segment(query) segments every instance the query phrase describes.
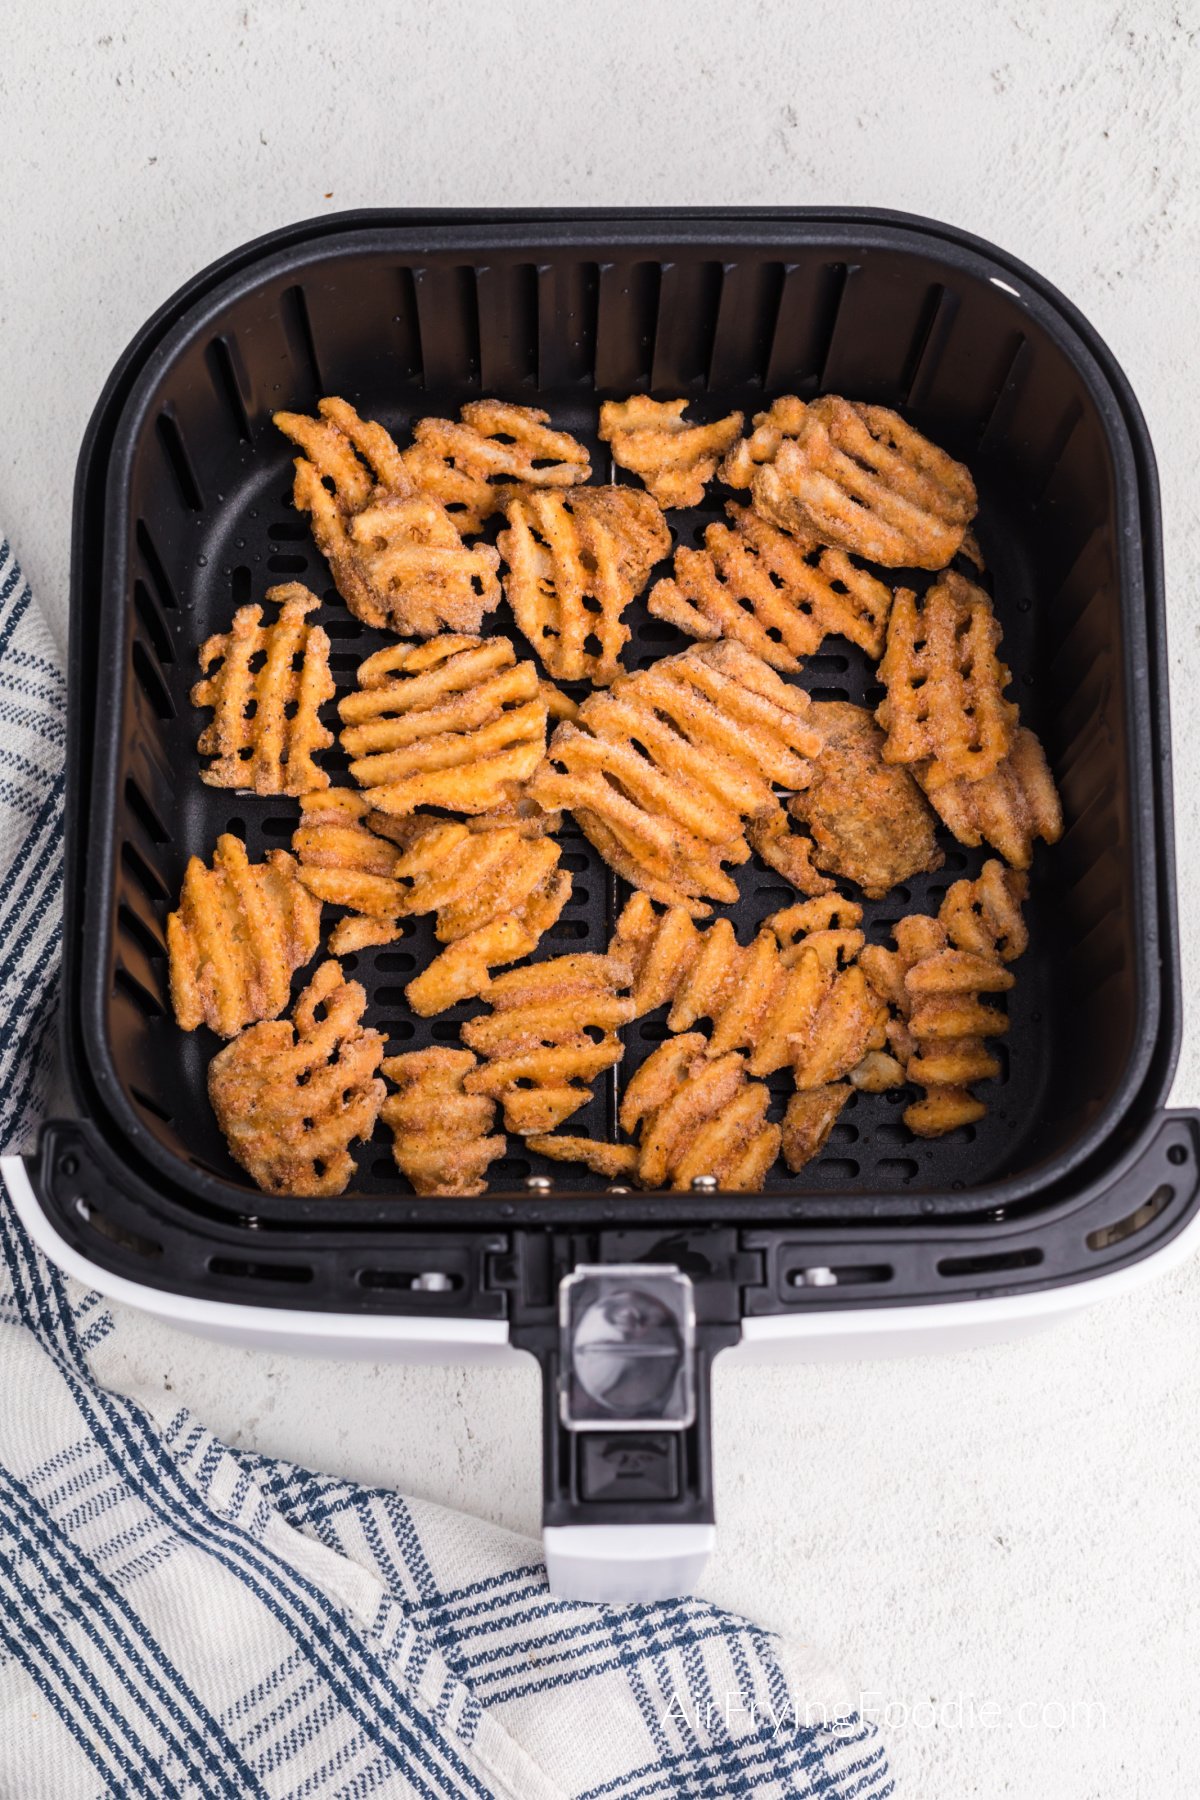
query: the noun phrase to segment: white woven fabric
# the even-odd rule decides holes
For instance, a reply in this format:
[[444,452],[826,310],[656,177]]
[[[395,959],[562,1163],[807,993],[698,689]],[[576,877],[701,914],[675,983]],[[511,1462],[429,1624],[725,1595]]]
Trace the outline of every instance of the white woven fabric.
[[[34,1250],[0,1190],[0,1792],[17,1800],[90,1800],[97,1795],[325,1800],[510,1796],[515,1800],[667,1800],[671,1796],[881,1800],[893,1790],[881,1744],[809,1652],[696,1600],[629,1608],[594,1608],[550,1599],[536,1546],[470,1518],[226,1448],[185,1412],[159,1415],[98,1385],[88,1357],[115,1327],[100,1298],[65,1278]],[[60,934],[64,688],[55,653],[9,547],[0,539],[0,1146],[29,1148],[50,1079]]]

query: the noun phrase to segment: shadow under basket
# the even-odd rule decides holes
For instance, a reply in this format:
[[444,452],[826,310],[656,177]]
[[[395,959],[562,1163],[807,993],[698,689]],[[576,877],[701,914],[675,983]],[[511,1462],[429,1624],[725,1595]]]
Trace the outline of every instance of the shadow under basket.
[[[1153,455],[1139,409],[1115,360],[1074,308],[1030,270],[961,231],[896,214],[840,211],[642,214],[358,213],[298,225],[243,248],[193,279],[147,324],[114,371],[90,426],[78,470],[72,583],[67,913],[63,1039],[78,1117],[48,1125],[28,1172],[45,1219],[96,1267],[166,1293],[302,1311],[499,1320],[547,1369],[547,1518],[576,1521],[711,1517],[706,1384],[677,1439],[675,1489],[587,1499],[586,1432],[566,1424],[560,1285],[578,1266],[676,1267],[692,1281],[699,1361],[736,1339],[745,1318],[976,1299],[1077,1283],[1158,1250],[1187,1225],[1197,1203],[1195,1119],[1162,1110],[1179,1042],[1179,999],[1159,511]],[[795,1177],[777,1169],[762,1195],[628,1193],[511,1143],[482,1198],[418,1199],[397,1174],[384,1129],[358,1153],[358,1179],[335,1201],[260,1196],[231,1161],[206,1101],[205,1072],[218,1040],[175,1028],[167,995],[164,923],[191,853],[207,855],[221,830],[237,831],[254,857],[291,842],[296,804],[206,788],[198,778],[198,714],[188,701],[200,642],[273,583],[295,578],[319,592],[339,688],[383,638],[348,615],[290,497],[292,453],[269,416],[336,392],[402,436],[414,419],[488,394],[540,407],[590,447],[595,480],[615,473],[596,432],[598,402],[641,391],[687,398],[696,419],[761,410],[775,395],[835,393],[892,406],[973,470],[981,497],[977,529],[1023,716],[1042,736],[1064,803],[1063,841],[1038,847],[1000,1080],[981,1086],[988,1116],[940,1141],[915,1140],[902,1123],[906,1094],[854,1097],[821,1157]],[[435,949],[430,920],[416,920],[400,943],[347,959],[393,1052],[449,1040],[477,1003],[422,1021],[406,1010],[403,985]],[[537,955],[603,949],[626,893],[567,817],[561,841],[574,895]],[[884,943],[902,912],[935,910],[947,886],[984,860],[943,834],[945,867],[865,906],[868,941]],[[798,679],[818,697],[876,701],[875,669],[845,640],[829,638]],[[626,1060],[567,1129],[612,1136],[619,1088],[666,1032],[659,1013],[628,1028]],[[739,871],[738,937],[795,896],[757,859]],[[688,642],[645,610],[635,604],[626,666],[642,666]],[[715,486],[703,508],[668,515],[677,541],[692,543],[729,497]],[[485,629],[513,630],[503,607]]]

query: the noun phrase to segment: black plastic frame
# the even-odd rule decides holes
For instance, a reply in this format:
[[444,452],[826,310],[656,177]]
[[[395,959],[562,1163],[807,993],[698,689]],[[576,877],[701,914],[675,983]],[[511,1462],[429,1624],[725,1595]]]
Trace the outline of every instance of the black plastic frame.
[[[300,224],[248,245],[196,277],[154,316],[116,367],[85,437],[77,478],[73,554],[68,811],[67,949],[62,1029],[72,1087],[86,1130],[64,1154],[62,1128],[50,1128],[41,1169],[41,1199],[59,1229],[94,1259],[148,1284],[268,1304],[408,1310],[416,1304],[402,1287],[365,1292],[336,1278],[304,1288],[269,1276],[232,1286],[206,1263],[171,1253],[189,1237],[244,1245],[251,1229],[258,1261],[312,1255],[355,1262],[431,1224],[430,1212],[408,1199],[338,1202],[338,1230],[314,1203],[249,1200],[243,1191],[164,1156],[142,1128],[100,1052],[88,966],[94,962],[106,883],[103,867],[84,879],[114,796],[94,700],[112,689],[97,676],[104,663],[94,582],[124,479],[117,428],[131,396],[170,351],[171,333],[229,280],[256,282],[267,264],[283,258],[294,265],[338,235],[405,231],[555,232],[574,244],[652,223],[659,232],[751,233],[763,221],[820,235],[831,247],[881,235],[894,244],[935,239],[940,254],[980,260],[1077,336],[1119,409],[1141,521],[1141,542],[1130,546],[1144,598],[1145,645],[1126,644],[1139,826],[1145,853],[1140,865],[1138,940],[1145,948],[1144,1003],[1137,1049],[1111,1121],[1096,1128],[1074,1154],[1022,1180],[898,1205],[896,1195],[857,1195],[850,1223],[818,1195],[757,1197],[599,1194],[556,1184],[552,1195],[489,1195],[486,1200],[437,1202],[437,1225],[506,1233],[518,1224],[604,1230],[607,1222],[671,1230],[719,1221],[751,1233],[778,1223],[780,1243],[819,1232],[823,1261],[858,1268],[863,1240],[877,1235],[880,1219],[913,1218],[904,1229],[907,1244],[992,1240],[1015,1218],[1039,1232],[1137,1182],[1121,1169],[1141,1145],[1151,1145],[1178,1049],[1179,983],[1170,816],[1170,753],[1157,481],[1146,427],[1119,366],[1078,312],[1033,272],[965,232],[894,214],[862,211],[760,209],[742,212],[442,213],[363,213]],[[939,1280],[929,1291],[915,1264],[886,1294],[821,1289],[821,1304],[840,1305],[956,1297]],[[102,1179],[111,1231],[90,1228],[75,1205],[74,1182],[51,1177],[66,1156]],[[1126,1252],[1140,1254],[1186,1221],[1181,1194],[1156,1231],[1131,1235]],[[1008,1271],[1013,1289],[1045,1284],[1044,1258]],[[153,1272],[133,1241],[148,1242],[147,1217],[163,1251]],[[1071,1273],[1055,1258],[1056,1281],[1084,1278],[1097,1264]],[[446,1302],[455,1313],[473,1310],[466,1293]],[[786,1296],[746,1304],[785,1311]]]

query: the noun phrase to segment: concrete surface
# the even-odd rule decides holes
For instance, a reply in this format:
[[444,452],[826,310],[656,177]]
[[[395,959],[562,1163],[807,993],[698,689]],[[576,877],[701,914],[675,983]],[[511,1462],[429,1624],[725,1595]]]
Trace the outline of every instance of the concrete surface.
[[[109,366],[143,317],[187,275],[221,251],[271,226],[326,210],[368,204],[854,202],[910,209],[968,226],[1028,260],[1083,307],[1123,361],[1148,416],[1162,468],[1170,596],[1185,970],[1191,992],[1200,948],[1200,713],[1198,692],[1195,279],[1200,260],[1200,10],[1196,5],[1043,3],[874,5],[558,3],[341,6],[253,0],[248,4],[43,4],[5,8],[0,124],[4,185],[0,293],[0,511],[58,634],[64,634],[71,476],[81,430]],[[719,1375],[715,1410],[722,1540],[708,1590],[725,1604],[822,1642],[892,1714],[888,1733],[903,1791],[924,1800],[1104,1800],[1117,1795],[1176,1800],[1195,1791],[1200,1738],[1193,1698],[1198,1593],[1194,1485],[1200,1439],[1200,1268],[1041,1339],[953,1359]],[[531,1532],[537,1527],[537,1398],[533,1373],[326,1365],[204,1346],[128,1315],[105,1363],[111,1381],[145,1392],[170,1390],[230,1440],[432,1496]],[[1200,1008],[1180,1063],[1176,1099],[1200,1102]]]

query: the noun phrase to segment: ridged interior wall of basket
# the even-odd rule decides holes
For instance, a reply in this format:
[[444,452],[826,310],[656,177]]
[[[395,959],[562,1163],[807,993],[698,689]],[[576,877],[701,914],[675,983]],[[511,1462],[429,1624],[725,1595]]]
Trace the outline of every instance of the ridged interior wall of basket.
[[[188,702],[199,642],[274,582],[297,578],[321,594],[338,684],[352,686],[358,661],[384,641],[346,612],[291,500],[291,450],[269,421],[278,405],[308,410],[322,393],[340,393],[403,439],[408,422],[484,393],[542,406],[591,448],[595,480],[615,475],[595,432],[598,400],[640,390],[687,395],[698,418],[759,409],[778,393],[838,392],[894,405],[974,470],[982,497],[977,527],[1023,714],[1043,737],[1064,799],[1066,837],[1037,858],[1028,913],[1032,940],[1009,1001],[1011,1025],[986,1119],[934,1143],[914,1140],[900,1121],[906,1093],[853,1098],[823,1155],[796,1179],[779,1167],[767,1193],[827,1196],[895,1195],[905,1211],[925,1210],[1058,1154],[1103,1112],[1128,1069],[1139,1018],[1118,518],[1109,445],[1092,393],[1058,345],[1004,292],[918,254],[878,249],[840,262],[821,249],[674,248],[667,259],[626,244],[588,260],[551,242],[539,250],[472,257],[460,247],[352,255],[326,248],[307,266],[264,278],[180,333],[142,393],[114,566],[103,573],[125,596],[121,618],[105,623],[123,676],[119,708],[108,722],[115,768],[110,890],[97,897],[107,925],[103,1034],[122,1099],[164,1153],[244,1187],[205,1103],[204,1076],[216,1040],[176,1030],[166,996],[164,925],[190,852],[207,853],[223,829],[244,835],[252,858],[291,842],[295,804],[209,789],[199,781],[195,741],[202,719]],[[370,1016],[401,1050],[454,1039],[475,1003],[426,1022],[406,1010],[402,985],[433,951],[432,920],[421,918],[400,944],[345,960],[371,993]],[[561,841],[575,892],[538,954],[604,948],[624,893],[568,817]],[[948,884],[984,860],[943,834],[945,868],[866,906],[868,941],[888,942],[891,923],[905,910],[935,910]],[[873,666],[845,640],[831,638],[798,678],[816,697],[876,701]],[[628,1027],[626,1060],[568,1129],[613,1133],[618,1087],[666,1032],[659,1014]],[[742,900],[732,914],[741,940],[794,893],[756,859],[738,872]],[[510,1139],[510,1156],[492,1169],[493,1191],[517,1189],[531,1173],[583,1190],[605,1184],[540,1160]],[[643,598],[631,611],[630,668],[686,646],[682,634],[648,615]],[[360,1153],[359,1196],[385,1196],[403,1190],[384,1129]],[[702,509],[669,515],[676,539],[694,543],[728,497],[715,486]],[[323,759],[336,779],[346,760],[338,750]],[[503,607],[490,629],[515,631]],[[775,1077],[781,1107],[791,1078]]]

